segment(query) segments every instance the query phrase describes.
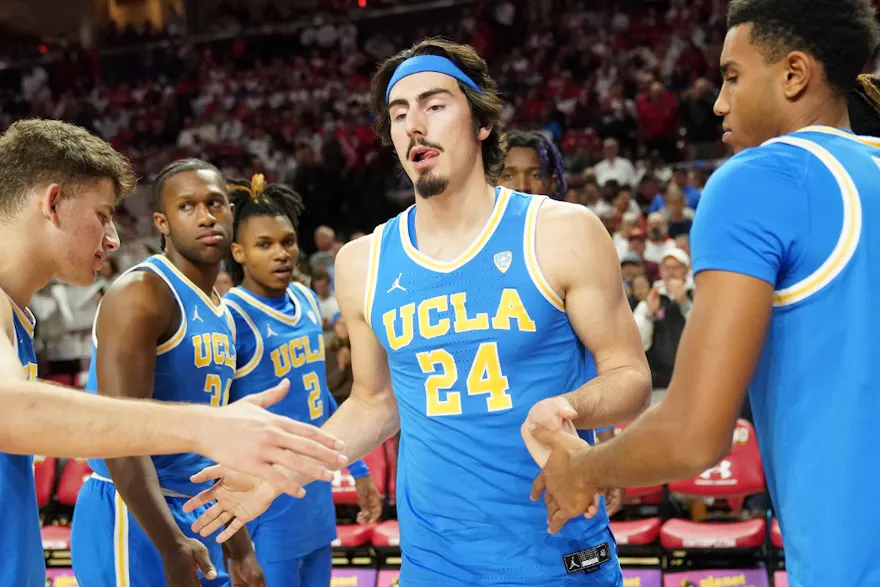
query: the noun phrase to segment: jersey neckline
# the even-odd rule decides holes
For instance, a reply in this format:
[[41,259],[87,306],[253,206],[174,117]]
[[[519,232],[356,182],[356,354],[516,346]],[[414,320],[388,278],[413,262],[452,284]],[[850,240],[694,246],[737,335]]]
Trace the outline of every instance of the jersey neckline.
[[159,254],[152,257],[169,269],[179,278],[211,308],[214,313],[218,316],[223,316],[224,308],[222,298],[216,288],[212,288],[212,293],[215,294],[220,301],[217,303],[192,281],[164,255]]

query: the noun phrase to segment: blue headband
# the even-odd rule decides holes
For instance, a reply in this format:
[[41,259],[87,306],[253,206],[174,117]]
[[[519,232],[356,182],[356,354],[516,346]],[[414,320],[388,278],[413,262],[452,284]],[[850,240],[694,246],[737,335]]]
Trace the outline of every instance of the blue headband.
[[458,67],[450,60],[444,57],[435,55],[421,55],[407,59],[397,67],[386,89],[386,103],[388,103],[391,90],[401,79],[417,73],[428,72],[442,73],[458,80],[480,93],[480,87]]

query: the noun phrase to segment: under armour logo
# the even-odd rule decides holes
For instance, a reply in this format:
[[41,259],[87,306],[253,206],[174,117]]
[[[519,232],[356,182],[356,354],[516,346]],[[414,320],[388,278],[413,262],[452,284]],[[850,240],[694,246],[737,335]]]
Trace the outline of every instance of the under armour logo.
[[266,333],[267,338],[270,337],[277,335],[271,328],[271,325],[267,324]]
[[203,322],[202,318],[199,316],[198,309],[197,305],[194,309],[192,320],[193,321]]
[[731,470],[731,461],[724,459],[717,465],[707,470],[700,475],[701,478],[706,479],[710,479],[713,474],[717,475],[722,479],[728,479],[733,476],[733,472]]
[[495,254],[493,258],[494,263],[497,269],[503,273],[506,273],[510,266],[512,261],[512,251],[505,251]]
[[394,282],[392,286],[386,292],[386,293],[390,293],[396,289],[398,289],[405,292],[408,290],[399,284],[402,277],[402,273],[400,273],[397,278]]

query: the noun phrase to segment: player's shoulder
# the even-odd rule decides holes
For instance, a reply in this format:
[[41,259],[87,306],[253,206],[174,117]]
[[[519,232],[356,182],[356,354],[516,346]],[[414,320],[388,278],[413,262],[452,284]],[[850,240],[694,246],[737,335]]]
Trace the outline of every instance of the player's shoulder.
[[704,191],[704,198],[711,199],[717,192],[733,192],[745,201],[751,196],[761,197],[769,192],[778,196],[802,192],[809,170],[815,159],[809,152],[795,146],[781,142],[773,142],[742,151],[725,162],[710,176]]
[[136,308],[141,312],[159,316],[175,306],[175,301],[169,285],[155,272],[140,267],[136,267],[124,273],[112,283],[102,299],[101,307],[103,311],[112,311],[116,308]]
[[577,204],[545,198],[540,207],[537,218],[537,230],[538,238],[544,241],[548,240],[572,246],[579,246],[600,237],[608,237],[607,231],[598,216],[591,210],[585,206]]
[[365,277],[373,247],[379,245],[378,240],[381,236],[383,225],[382,225],[372,232],[347,243],[338,251],[335,261],[336,280],[338,280],[341,272],[345,274],[343,277],[349,277],[353,275],[361,275]]

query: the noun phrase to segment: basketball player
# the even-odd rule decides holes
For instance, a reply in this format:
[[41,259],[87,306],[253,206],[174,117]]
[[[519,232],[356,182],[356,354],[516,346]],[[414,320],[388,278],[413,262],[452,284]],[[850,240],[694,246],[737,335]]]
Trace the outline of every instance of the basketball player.
[[[233,402],[287,377],[293,386],[287,397],[272,408],[279,414],[316,425],[322,425],[336,409],[336,403],[327,386],[323,331],[321,314],[315,294],[300,283],[290,281],[298,257],[297,222],[303,208],[300,195],[281,184],[266,185],[262,175],[256,174],[251,181],[232,181],[227,185],[234,208],[231,259],[226,263],[235,284],[225,299],[235,321],[237,368],[229,399]],[[330,483],[316,482],[309,485],[307,494],[302,500],[283,495],[263,514],[247,526],[269,587],[326,587],[330,584],[332,561],[331,543],[336,537],[336,519]],[[349,466],[362,507],[358,521],[375,522],[381,514],[382,500],[363,461],[356,461]]]
[[504,165],[496,184],[524,193],[547,195],[557,200],[563,200],[567,191],[567,183],[564,170],[562,156],[556,146],[542,134],[537,132],[510,131],[507,136]]
[[738,411],[748,387],[767,482],[784,537],[790,586],[873,585],[880,583],[880,560],[877,556],[876,529],[880,506],[873,498],[858,501],[858,511],[844,512],[828,504],[843,503],[880,484],[876,463],[880,442],[875,430],[880,401],[876,385],[877,343],[880,231],[880,140],[851,133],[846,96],[880,40],[871,0],[813,0],[807,9],[799,0],[733,0],[729,7],[727,35],[720,62],[725,81],[714,109],[724,120],[724,140],[738,153],[712,176],[705,190],[691,234],[697,295],[680,344],[673,378],[664,399],[612,441],[591,449],[572,436],[554,435],[556,447],[534,488],[533,498],[545,487],[552,530],[585,510],[595,487],[649,485],[696,474],[716,464],[729,448]]
[[[236,367],[235,330],[231,315],[213,288],[232,235],[232,211],[221,172],[198,158],[176,161],[159,172],[152,187],[154,220],[162,236],[164,254],[153,256],[120,277],[104,296],[95,321],[95,344],[87,391],[108,395],[222,406],[227,404]],[[192,484],[189,478],[210,463],[202,456],[186,453],[168,456],[140,457],[89,461],[94,473],[81,490],[74,513],[72,532],[72,561],[79,583],[92,587],[177,585],[199,586],[198,570],[203,572],[202,585],[218,586],[230,584],[223,563],[223,549],[213,541],[191,537],[190,525],[196,516],[182,512],[182,503],[206,487]],[[246,530],[226,543],[229,562],[253,587],[262,583],[262,575]]]
[[[510,131],[507,135],[504,165],[496,184],[524,193],[549,195],[558,200],[564,199],[568,188],[561,154],[554,144],[539,132]],[[622,508],[625,490],[620,488],[607,488],[604,492],[606,500],[606,511],[611,517]],[[608,440],[614,436],[614,427],[607,427],[595,431],[596,442],[602,442]],[[591,361],[588,367],[595,369]]]
[[0,587],[42,587],[46,580],[31,453],[64,457],[100,457],[197,452],[240,469],[277,475],[274,481],[296,491],[271,465],[283,462],[289,466],[313,467],[291,450],[333,463],[335,441],[316,429],[280,417],[258,408],[278,401],[286,391],[281,387],[247,402],[214,411],[197,406],[125,401],[95,396],[36,381],[36,359],[32,337],[36,321],[26,307],[32,296],[53,278],[80,285],[89,285],[106,255],[118,247],[118,237],[111,218],[117,201],[132,191],[137,181],[128,161],[106,143],[77,126],[50,120],[17,121],[0,138],[0,308],[0,449],[12,454],[0,454],[0,548],[5,562],[0,568]]
[[[501,104],[485,63],[470,47],[430,38],[388,59],[374,76],[371,101],[379,136],[394,147],[403,168],[415,184],[416,205],[375,230],[371,236],[346,244],[337,257],[337,298],[352,339],[353,393],[323,428],[345,439],[347,456],[358,459],[401,429],[397,500],[403,558],[401,584],[411,587],[454,585],[623,585],[604,506],[593,519],[571,520],[560,535],[547,536],[545,509],[528,500],[530,477],[539,471],[520,435],[525,422],[557,422],[567,417],[584,432],[631,419],[645,407],[650,394],[650,375],[635,324],[623,291],[616,252],[603,223],[584,207],[493,187],[488,183],[503,166],[499,124]],[[273,491],[216,466],[195,478],[227,477],[216,487],[191,501],[188,507],[220,499],[195,526],[207,534],[231,520],[221,539],[266,507]],[[599,375],[589,380],[588,362],[595,361]]]

